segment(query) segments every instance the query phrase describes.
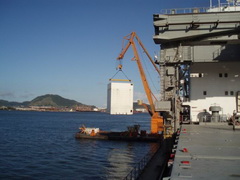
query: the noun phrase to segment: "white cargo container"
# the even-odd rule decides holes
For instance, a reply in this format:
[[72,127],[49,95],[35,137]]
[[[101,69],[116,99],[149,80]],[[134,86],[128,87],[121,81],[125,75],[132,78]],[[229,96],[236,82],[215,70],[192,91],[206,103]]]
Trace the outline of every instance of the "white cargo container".
[[108,85],[107,109],[108,113],[113,114],[125,114],[129,115],[133,114],[133,84],[130,82],[110,82]]

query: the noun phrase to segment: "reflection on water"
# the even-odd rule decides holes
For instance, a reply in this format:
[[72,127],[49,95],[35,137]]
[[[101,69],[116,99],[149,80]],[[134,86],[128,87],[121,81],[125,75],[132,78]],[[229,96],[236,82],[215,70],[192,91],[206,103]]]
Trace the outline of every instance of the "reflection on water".
[[117,173],[118,177],[122,177],[126,176],[126,172],[128,172],[132,167],[134,163],[134,152],[132,151],[131,144],[126,144],[126,147],[122,149],[117,149],[119,148],[112,149],[108,155],[108,158],[107,158],[111,167],[107,175],[108,178],[115,177]]

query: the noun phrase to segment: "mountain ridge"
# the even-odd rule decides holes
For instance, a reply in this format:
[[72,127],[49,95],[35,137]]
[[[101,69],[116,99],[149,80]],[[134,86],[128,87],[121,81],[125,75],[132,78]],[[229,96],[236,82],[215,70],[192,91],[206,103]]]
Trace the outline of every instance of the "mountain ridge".
[[19,106],[27,107],[28,106],[49,106],[58,108],[61,107],[74,107],[78,106],[85,107],[96,107],[92,105],[88,105],[78,102],[77,101],[64,98],[58,95],[52,94],[47,94],[45,95],[37,96],[37,97],[30,101],[18,102],[12,101],[0,100],[0,106],[14,107]]

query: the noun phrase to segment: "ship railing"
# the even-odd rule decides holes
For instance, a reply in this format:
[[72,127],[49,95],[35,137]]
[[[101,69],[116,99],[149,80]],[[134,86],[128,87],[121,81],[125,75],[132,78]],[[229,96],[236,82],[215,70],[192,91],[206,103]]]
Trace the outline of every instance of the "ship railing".
[[215,6],[211,6],[213,7],[209,8],[208,12],[222,12],[235,11],[239,11],[240,9],[239,10],[240,4],[240,2],[234,2],[232,3],[219,3],[219,5]]
[[203,13],[208,12],[206,11],[210,8],[209,7],[205,8],[207,7],[198,7],[196,8],[183,8],[167,9],[163,9],[161,10],[161,14],[180,14],[195,13]]
[[140,175],[148,163],[152,158],[154,155],[158,150],[160,146],[158,145],[160,144],[155,144],[147,154],[139,161],[129,173],[124,179],[125,180],[134,180],[138,179]]
[[167,9],[163,9],[161,10],[161,14],[181,14],[198,13],[215,12],[232,11],[239,11],[240,3],[240,2],[238,2],[234,4],[230,3],[220,3],[219,5],[208,7],[203,7],[185,8],[179,8]]

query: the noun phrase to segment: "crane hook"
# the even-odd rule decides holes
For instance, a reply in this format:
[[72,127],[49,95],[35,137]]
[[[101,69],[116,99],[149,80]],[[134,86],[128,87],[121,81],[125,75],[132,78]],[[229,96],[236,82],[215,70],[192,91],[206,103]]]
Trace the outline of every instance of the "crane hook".
[[122,69],[122,64],[119,64],[117,68],[118,69],[121,71]]

